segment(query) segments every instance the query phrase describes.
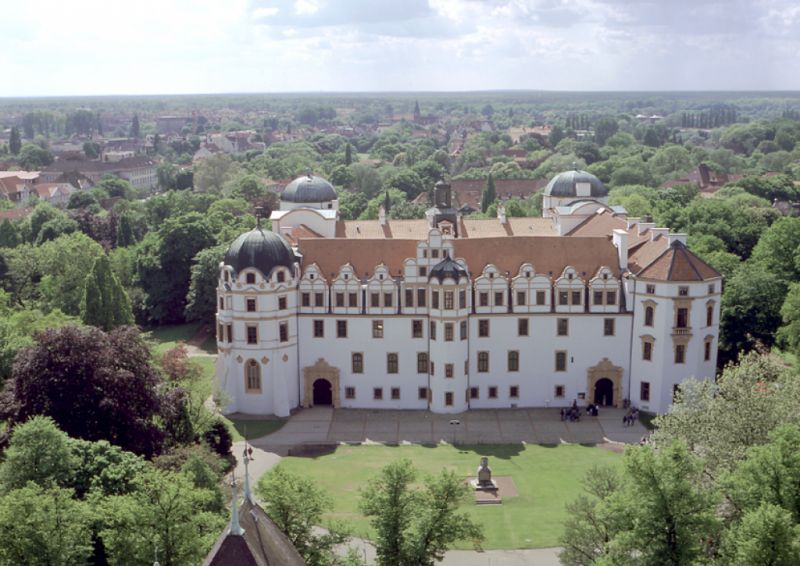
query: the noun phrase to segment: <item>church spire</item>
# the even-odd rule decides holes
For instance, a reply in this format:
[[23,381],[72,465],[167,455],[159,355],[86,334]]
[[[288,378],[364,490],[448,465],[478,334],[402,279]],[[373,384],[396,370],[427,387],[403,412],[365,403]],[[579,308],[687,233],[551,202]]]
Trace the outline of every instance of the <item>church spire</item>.
[[229,534],[237,536],[242,536],[245,531],[240,525],[239,522],[238,501],[236,485],[235,474],[232,474],[233,478],[231,483],[232,487],[231,519],[230,523]]

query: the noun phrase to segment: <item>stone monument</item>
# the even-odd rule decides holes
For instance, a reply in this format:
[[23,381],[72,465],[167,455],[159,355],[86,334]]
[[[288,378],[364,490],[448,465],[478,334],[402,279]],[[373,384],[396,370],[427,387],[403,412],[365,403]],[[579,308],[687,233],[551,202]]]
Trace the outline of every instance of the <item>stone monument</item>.
[[497,484],[492,478],[492,472],[488,465],[488,457],[481,457],[480,465],[477,471],[477,478],[472,482],[475,490],[488,491],[497,490]]

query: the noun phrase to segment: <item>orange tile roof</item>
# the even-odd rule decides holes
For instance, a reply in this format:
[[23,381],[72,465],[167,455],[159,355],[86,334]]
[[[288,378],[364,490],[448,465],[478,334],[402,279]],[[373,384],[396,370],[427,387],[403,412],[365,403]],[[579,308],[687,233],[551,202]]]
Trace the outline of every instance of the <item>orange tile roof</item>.
[[324,277],[329,278],[337,274],[343,265],[350,263],[359,277],[373,274],[376,266],[382,263],[388,266],[393,277],[397,276],[402,268],[403,261],[407,258],[416,256],[416,249],[418,241],[414,239],[372,239],[313,238],[299,240],[299,252],[303,255],[303,265],[308,266],[314,263],[318,265]]
[[681,242],[675,242],[660,255],[636,275],[643,278],[670,281],[701,281],[713,278],[720,277],[719,273],[690,251]]
[[[378,220],[364,220],[342,221],[337,224],[336,238],[361,239],[409,239],[426,240],[430,229],[427,219],[414,219],[412,220],[388,220],[385,225],[381,225]],[[540,218],[516,218],[509,218],[506,225],[501,224],[497,218],[481,219],[462,219],[459,229],[459,238],[481,238],[518,235],[529,236],[555,236],[550,219]]]

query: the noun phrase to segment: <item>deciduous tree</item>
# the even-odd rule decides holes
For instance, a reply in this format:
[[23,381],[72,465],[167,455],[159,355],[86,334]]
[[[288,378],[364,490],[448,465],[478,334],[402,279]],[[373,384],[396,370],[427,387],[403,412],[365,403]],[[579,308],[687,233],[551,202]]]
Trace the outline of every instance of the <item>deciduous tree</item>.
[[118,326],[132,324],[133,320],[130,301],[126,292],[117,278],[112,271],[108,257],[104,254],[96,259],[92,268],[85,281],[83,297],[81,303],[81,318],[84,324],[97,327],[106,331],[110,330]]

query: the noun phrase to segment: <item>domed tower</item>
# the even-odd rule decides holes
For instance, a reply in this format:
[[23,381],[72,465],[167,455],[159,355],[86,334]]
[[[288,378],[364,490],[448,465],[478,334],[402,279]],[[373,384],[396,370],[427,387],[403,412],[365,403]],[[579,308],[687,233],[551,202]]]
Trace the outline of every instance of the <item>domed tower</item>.
[[218,291],[217,335],[218,355],[216,374],[216,388],[221,398],[224,413],[239,412],[253,414],[288,416],[291,409],[299,405],[296,307],[296,287],[299,276],[299,268],[296,257],[288,243],[280,235],[261,229],[260,224],[255,229],[239,236],[229,247],[221,264]]
[[429,286],[431,295],[429,304],[430,334],[429,350],[430,362],[430,410],[439,413],[453,413],[465,411],[468,407],[467,397],[469,364],[468,329],[467,319],[470,311],[469,275],[464,266],[445,255],[445,258],[431,269],[429,276]]
[[551,179],[544,191],[542,211],[545,218],[552,217],[558,207],[573,205],[577,201],[594,201],[607,206],[608,200],[608,190],[602,182],[593,174],[580,170],[573,170],[560,173]]
[[333,185],[324,178],[314,175],[309,170],[307,174],[292,181],[285,187],[280,196],[280,210],[291,210],[297,208],[309,208],[325,210],[334,210],[338,209],[337,195]]

